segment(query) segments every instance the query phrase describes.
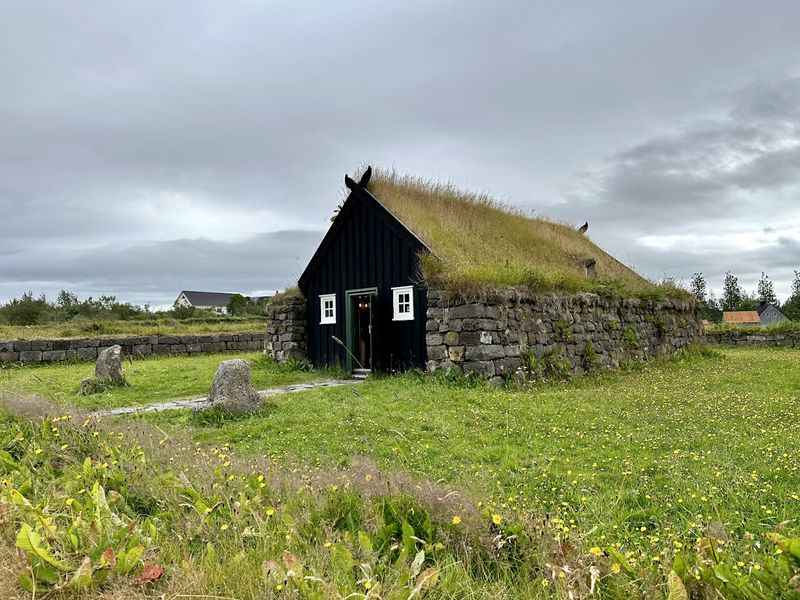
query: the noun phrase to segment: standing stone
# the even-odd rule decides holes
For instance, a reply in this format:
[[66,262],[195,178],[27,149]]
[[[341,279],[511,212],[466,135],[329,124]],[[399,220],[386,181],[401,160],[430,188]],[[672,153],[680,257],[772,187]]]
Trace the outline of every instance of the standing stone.
[[122,365],[122,349],[120,345],[114,345],[101,351],[96,362],[95,372],[95,376],[97,380],[112,382],[116,384],[124,384],[125,380]]
[[212,408],[219,407],[230,413],[240,413],[251,412],[257,409],[261,403],[261,399],[251,383],[250,365],[244,360],[238,359],[224,361],[220,364],[213,380],[208,399]]

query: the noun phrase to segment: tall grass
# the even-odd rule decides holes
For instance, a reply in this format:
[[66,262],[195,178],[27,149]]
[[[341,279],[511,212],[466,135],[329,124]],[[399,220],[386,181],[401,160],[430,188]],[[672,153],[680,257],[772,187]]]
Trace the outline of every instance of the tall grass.
[[265,319],[261,317],[249,317],[245,318],[228,317],[224,318],[192,318],[183,320],[169,319],[125,320],[102,319],[96,320],[75,320],[62,323],[55,323],[39,325],[0,325],[0,340],[25,340],[54,338],[95,337],[107,335],[169,335],[219,333],[260,332],[265,326]]
[[[422,260],[422,275],[428,282],[435,282],[451,289],[466,291],[492,287],[523,286],[538,291],[605,291],[639,295],[682,295],[679,291],[665,288],[660,289],[602,250],[587,237],[569,226],[538,217],[531,217],[486,195],[459,191],[452,185],[432,182],[379,169],[374,172],[368,188],[372,194],[426,243],[433,253]],[[583,262],[590,258],[596,260],[596,275],[588,279]]]

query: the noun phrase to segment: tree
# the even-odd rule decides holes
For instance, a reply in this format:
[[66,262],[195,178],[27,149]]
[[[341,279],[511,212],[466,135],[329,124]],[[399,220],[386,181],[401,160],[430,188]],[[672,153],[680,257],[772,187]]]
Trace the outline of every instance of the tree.
[[70,292],[62,289],[57,296],[56,305],[60,308],[64,309],[72,307],[79,304],[79,300],[76,294]]
[[238,316],[246,314],[248,311],[248,306],[250,303],[249,299],[242,295],[237,293],[232,295],[227,306],[228,314]]
[[729,271],[726,272],[723,284],[723,293],[721,301],[723,311],[735,311],[739,309],[743,299],[743,292],[739,284],[738,279],[734,274]]
[[50,308],[44,295],[34,299],[33,293],[30,291],[25,293],[18,299],[14,298],[1,309],[7,321],[13,325],[33,325],[45,320],[45,319]]
[[791,292],[790,296],[784,304],[782,308],[782,311],[786,317],[794,321],[800,321],[800,271],[796,270],[794,272],[794,279],[792,283]]
[[699,303],[705,304],[707,300],[707,284],[702,272],[697,272],[692,275],[690,283],[690,291]]
[[757,294],[759,302],[764,302],[773,305],[777,305],[778,303],[777,297],[774,290],[774,284],[764,272],[762,272],[761,277],[758,283]]

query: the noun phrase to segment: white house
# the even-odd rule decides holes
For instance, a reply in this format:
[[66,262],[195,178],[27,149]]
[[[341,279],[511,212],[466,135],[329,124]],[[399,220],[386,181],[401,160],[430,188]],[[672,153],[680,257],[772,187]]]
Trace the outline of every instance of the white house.
[[231,298],[235,294],[229,293],[206,292],[194,291],[181,291],[173,305],[177,307],[192,307],[204,310],[211,310],[220,314],[227,314],[227,308]]

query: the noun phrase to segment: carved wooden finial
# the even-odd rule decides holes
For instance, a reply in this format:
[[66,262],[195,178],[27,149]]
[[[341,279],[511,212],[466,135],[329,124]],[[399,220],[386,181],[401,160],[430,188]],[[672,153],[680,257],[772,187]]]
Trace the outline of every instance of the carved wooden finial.
[[348,189],[353,190],[357,187],[366,188],[370,180],[372,172],[371,166],[368,166],[362,175],[358,182],[354,181],[348,174],[345,174],[345,184]]

